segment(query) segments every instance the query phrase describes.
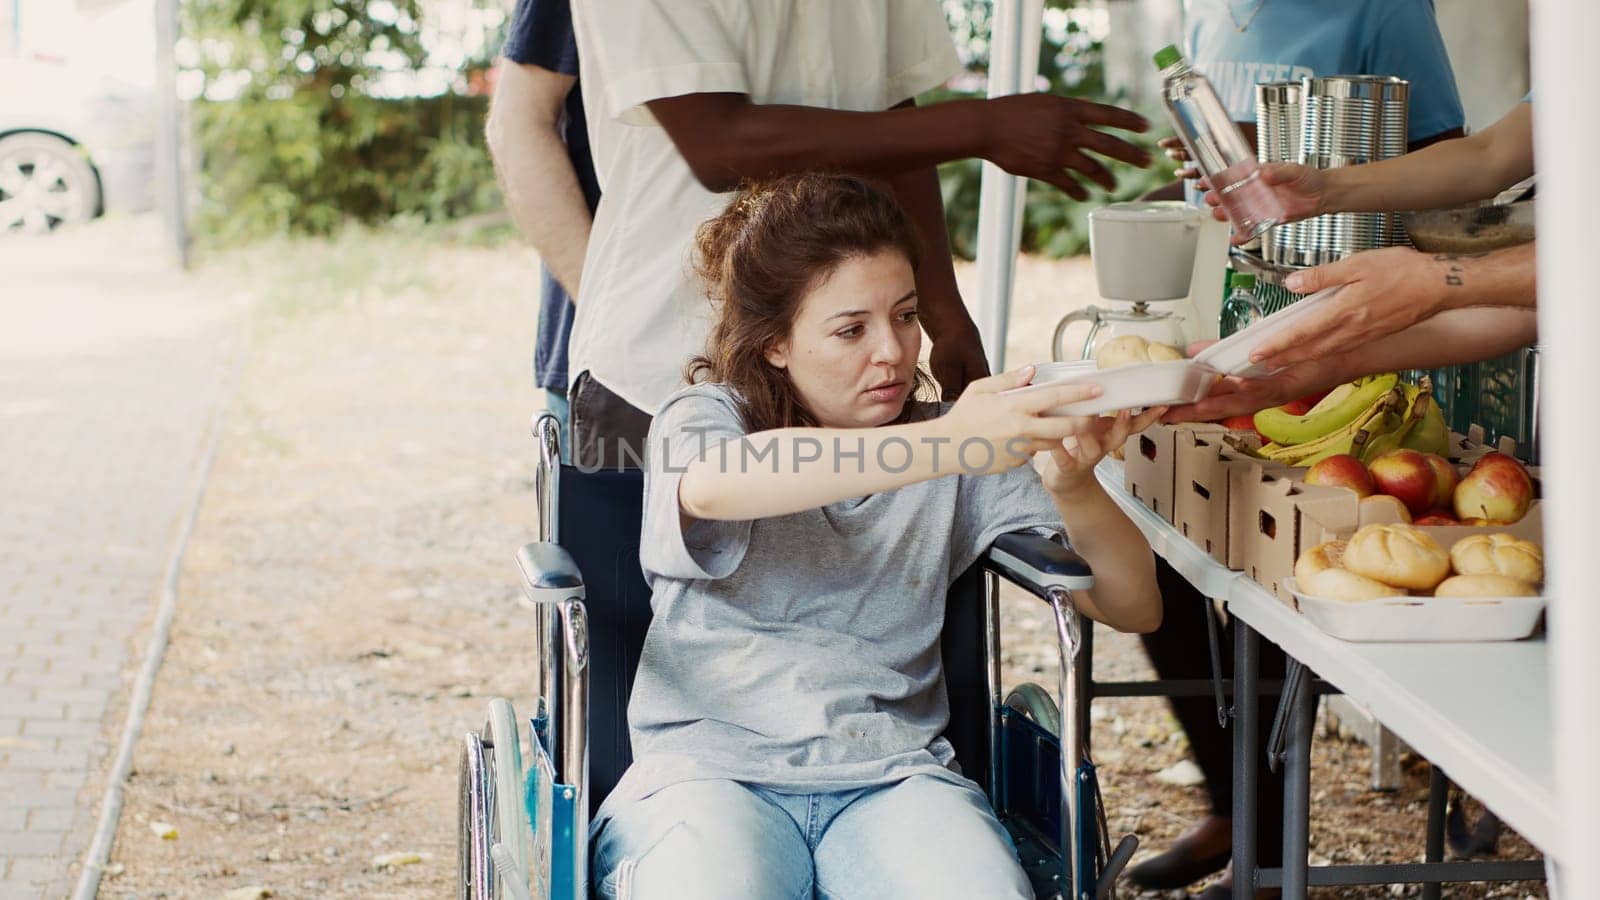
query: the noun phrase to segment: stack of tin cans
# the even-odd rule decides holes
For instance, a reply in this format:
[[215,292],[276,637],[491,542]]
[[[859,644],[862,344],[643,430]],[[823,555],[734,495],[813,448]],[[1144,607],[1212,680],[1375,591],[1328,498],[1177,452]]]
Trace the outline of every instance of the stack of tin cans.
[[[1257,86],[1258,157],[1265,162],[1292,161],[1323,169],[1374,162],[1399,156],[1406,152],[1409,82],[1390,76],[1329,76],[1293,82],[1264,83]],[[1262,253],[1267,261],[1292,267],[1321,265],[1363,250],[1407,243],[1397,213],[1344,213],[1326,215],[1271,230],[1263,242]]]

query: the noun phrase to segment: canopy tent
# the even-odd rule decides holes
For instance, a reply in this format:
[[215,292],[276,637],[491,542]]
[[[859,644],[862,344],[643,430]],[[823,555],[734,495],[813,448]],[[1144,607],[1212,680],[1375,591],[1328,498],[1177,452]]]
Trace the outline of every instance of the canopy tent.
[[[1600,845],[1600,768],[1592,759],[1600,743],[1600,605],[1591,595],[1598,588],[1583,562],[1589,550],[1585,519],[1600,509],[1600,464],[1586,458],[1597,430],[1584,396],[1600,383],[1600,303],[1591,302],[1597,289],[1586,271],[1599,250],[1591,215],[1600,208],[1600,183],[1590,172],[1591,147],[1600,146],[1600,115],[1587,70],[1592,37],[1600,34],[1600,4],[1531,0],[1533,80],[1540,107],[1562,113],[1536,116],[1536,159],[1542,188],[1537,211],[1542,403],[1540,412],[1547,483],[1560,489],[1545,496],[1551,671],[1556,777],[1566,829],[1561,846],[1540,847],[1558,866],[1558,879],[1551,892],[1567,898],[1600,897],[1600,857],[1586,849]],[[977,254],[979,292],[977,318],[992,370],[1003,369],[1015,260],[1019,247],[1024,181],[986,162],[983,167]],[[1037,71],[1043,0],[995,0],[988,93],[991,98],[1023,90],[1024,75]]]

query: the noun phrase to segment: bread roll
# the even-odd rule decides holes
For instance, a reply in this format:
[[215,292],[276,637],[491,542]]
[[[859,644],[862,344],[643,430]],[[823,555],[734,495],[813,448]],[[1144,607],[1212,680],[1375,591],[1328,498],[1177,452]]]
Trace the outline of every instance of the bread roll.
[[1296,562],[1294,569],[1294,576],[1300,584],[1305,584],[1311,575],[1324,569],[1338,567],[1346,546],[1345,541],[1333,541],[1318,545],[1304,552]]
[[1538,597],[1539,591],[1535,586],[1519,579],[1499,574],[1470,574],[1453,576],[1443,581],[1435,590],[1434,597],[1470,598]]
[[1433,590],[1450,572],[1450,558],[1431,536],[1414,526],[1402,524],[1375,524],[1362,527],[1349,539],[1342,561],[1343,566],[1352,572],[1384,583],[1421,591]]
[[1159,342],[1152,341],[1148,345],[1148,355],[1151,362],[1175,361],[1185,358],[1184,352],[1175,347]]
[[1454,571],[1460,575],[1504,575],[1535,585],[1543,582],[1542,550],[1538,545],[1504,533],[1486,535],[1473,535],[1459,540],[1451,547],[1450,558]]
[[1159,342],[1152,342],[1140,335],[1123,335],[1105,342],[1095,353],[1097,368],[1108,369],[1127,365],[1184,359],[1183,353],[1176,348]]
[[1343,568],[1329,567],[1312,572],[1304,581],[1297,574],[1295,583],[1300,592],[1314,597],[1345,602],[1365,602],[1387,598],[1406,596],[1407,590],[1359,575]]

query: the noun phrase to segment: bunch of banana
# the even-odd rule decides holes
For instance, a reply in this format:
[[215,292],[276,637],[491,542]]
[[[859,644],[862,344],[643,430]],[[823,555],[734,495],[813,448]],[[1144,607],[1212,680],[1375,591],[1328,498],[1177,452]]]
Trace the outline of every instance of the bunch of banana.
[[1407,413],[1399,427],[1368,442],[1361,455],[1362,462],[1369,462],[1388,451],[1401,448],[1412,449],[1421,452],[1444,455],[1448,448],[1448,429],[1442,413],[1431,394],[1431,380],[1424,376],[1419,386],[1403,385]]
[[1255,429],[1270,442],[1255,452],[1258,457],[1293,466],[1306,467],[1333,455],[1350,454],[1368,462],[1385,452],[1400,447],[1442,454],[1449,435],[1442,414],[1431,397],[1431,386],[1425,378],[1421,385],[1400,384],[1395,373],[1369,376],[1336,388],[1303,415],[1296,415],[1279,408],[1264,410],[1254,416]]
[[1398,377],[1392,373],[1363,377],[1335,388],[1303,415],[1295,415],[1280,408],[1270,408],[1256,413],[1253,418],[1256,430],[1269,442],[1287,447],[1312,442],[1344,429],[1370,410],[1398,384]]
[[1380,437],[1398,429],[1404,421],[1404,391],[1394,386],[1357,413],[1356,417],[1335,430],[1306,441],[1294,444],[1270,443],[1262,447],[1259,453],[1263,458],[1293,466],[1310,466],[1327,457],[1342,454],[1362,456],[1367,446]]

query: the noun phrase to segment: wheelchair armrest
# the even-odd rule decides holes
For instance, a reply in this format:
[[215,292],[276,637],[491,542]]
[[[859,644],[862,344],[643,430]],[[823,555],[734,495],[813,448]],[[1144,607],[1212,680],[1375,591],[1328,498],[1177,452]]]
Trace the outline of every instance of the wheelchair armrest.
[[523,588],[526,598],[536,604],[553,603],[585,596],[584,583],[576,563],[565,549],[553,542],[539,541],[524,545],[517,554],[517,562],[522,578]]
[[1046,599],[1051,588],[1058,588],[1073,591],[1087,590],[1093,586],[1093,573],[1088,563],[1072,549],[1037,533],[1027,532],[1014,532],[998,536],[981,559],[985,568]]

